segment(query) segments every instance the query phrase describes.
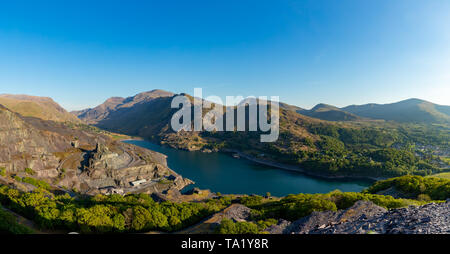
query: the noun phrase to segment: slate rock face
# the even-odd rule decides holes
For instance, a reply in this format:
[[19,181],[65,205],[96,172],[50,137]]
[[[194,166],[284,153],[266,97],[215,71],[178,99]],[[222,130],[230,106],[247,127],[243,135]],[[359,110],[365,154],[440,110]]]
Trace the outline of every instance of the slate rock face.
[[156,152],[129,144],[113,140],[108,136],[91,129],[83,125],[68,124],[21,116],[0,105],[0,167],[5,168],[8,174],[18,175],[20,177],[28,176],[24,169],[31,168],[34,173],[33,177],[46,181],[55,185],[69,189],[76,189],[85,194],[97,194],[103,188],[109,187],[116,188],[128,188],[133,191],[130,182],[142,179],[156,181],[165,177],[173,177],[173,183],[166,187],[180,189],[193,182],[182,177],[167,167],[166,156]]
[[[357,201],[353,206],[347,209],[335,212],[331,211],[321,212],[314,212],[310,215],[294,222],[284,231],[287,233],[305,234],[318,233],[327,233],[323,230],[333,229],[341,225],[356,222],[363,222],[365,219],[377,216],[386,212],[387,210],[368,201]],[[356,231],[346,233],[361,233]],[[332,230],[330,233],[334,233]],[[348,231],[352,230],[346,229]]]
[[251,214],[251,209],[243,205],[239,204],[235,204],[224,210],[223,213],[224,217],[232,220],[236,222],[242,222],[247,221]]
[[389,234],[433,234],[450,233],[450,201],[443,203],[432,203],[421,206],[412,206],[405,208],[387,210],[368,201],[358,201],[351,207],[347,209],[334,212],[330,211],[324,212],[314,212],[309,216],[293,222],[280,221],[277,225],[274,225],[265,230],[271,233],[298,234],[366,234],[370,233]]

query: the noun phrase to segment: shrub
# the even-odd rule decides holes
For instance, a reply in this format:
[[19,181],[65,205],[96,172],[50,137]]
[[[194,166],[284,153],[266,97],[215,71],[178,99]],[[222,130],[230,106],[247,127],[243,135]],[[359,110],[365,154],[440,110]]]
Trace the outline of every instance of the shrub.
[[216,233],[221,234],[258,234],[259,230],[257,225],[251,222],[234,222],[230,219],[224,218],[219,226],[216,230]]
[[430,201],[432,200],[430,196],[426,194],[420,194],[417,196],[417,200],[422,201]]
[[370,187],[364,192],[369,193],[376,193],[380,191],[385,190],[391,187],[394,187],[398,190],[406,194],[412,195],[417,197],[421,194],[425,194],[429,196],[432,200],[445,200],[450,198],[450,180],[446,179],[431,177],[414,176],[406,175],[408,176],[403,176],[380,181],[377,182]]
[[35,175],[35,171],[30,168],[25,168],[25,172],[30,175]]
[[42,180],[38,180],[34,178],[29,177],[25,177],[20,180],[23,182],[28,183],[33,185],[39,188],[45,189],[46,190],[50,190],[51,187],[50,186],[48,183]]
[[253,196],[244,196],[240,198],[240,203],[246,206],[253,206],[261,204],[263,197],[261,196],[255,195],[251,195]]

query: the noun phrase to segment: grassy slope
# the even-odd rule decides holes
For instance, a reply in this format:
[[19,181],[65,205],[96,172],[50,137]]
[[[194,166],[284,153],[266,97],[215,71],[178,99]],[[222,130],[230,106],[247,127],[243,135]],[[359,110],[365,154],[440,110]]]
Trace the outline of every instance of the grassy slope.
[[27,117],[34,117],[39,118],[45,120],[50,120],[60,122],[64,122],[68,121],[73,122],[80,122],[80,120],[62,108],[56,103],[52,100],[48,98],[36,97],[17,97],[19,98],[11,97],[6,97],[0,96],[0,103],[12,111],[13,111]]

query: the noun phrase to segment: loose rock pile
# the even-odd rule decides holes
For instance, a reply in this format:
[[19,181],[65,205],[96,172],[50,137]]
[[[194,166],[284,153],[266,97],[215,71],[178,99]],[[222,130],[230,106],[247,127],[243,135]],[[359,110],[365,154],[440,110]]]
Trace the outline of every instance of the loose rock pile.
[[435,234],[450,233],[450,199],[446,202],[442,203],[432,203],[417,207],[413,206],[397,209],[387,210],[368,201],[358,201],[351,207],[347,209],[334,212],[330,211],[324,212],[314,212],[309,216],[293,222],[282,220],[277,224],[265,229],[270,233],[281,234],[363,234],[373,233],[386,234]]

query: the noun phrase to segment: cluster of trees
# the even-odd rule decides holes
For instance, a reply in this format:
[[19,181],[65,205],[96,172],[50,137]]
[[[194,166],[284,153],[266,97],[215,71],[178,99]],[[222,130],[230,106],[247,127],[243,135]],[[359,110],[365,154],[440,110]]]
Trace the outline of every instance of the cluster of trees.
[[350,146],[351,145],[359,146],[363,145],[367,148],[374,147],[385,147],[389,146],[398,140],[398,133],[392,130],[388,131],[372,127],[350,128],[352,127],[342,127],[338,125],[330,124],[324,124],[311,124],[307,126],[308,129],[311,133],[322,136],[328,136],[339,140]]
[[[342,127],[338,125],[320,123],[307,125],[308,130],[320,138],[314,142],[307,138],[297,141],[303,145],[311,149],[298,149],[295,141],[296,137],[291,133],[285,132],[276,143],[267,144],[264,152],[271,155],[278,161],[291,164],[295,164],[314,173],[332,175],[348,175],[393,177],[410,174],[421,175],[428,175],[439,172],[441,169],[437,166],[433,164],[433,156],[416,156],[410,146],[404,146],[401,148],[392,148],[393,143],[404,143],[409,140],[409,136],[395,129],[367,127],[356,128]],[[419,135],[411,132],[411,136]]]
[[255,223],[251,222],[235,222],[229,219],[225,218],[221,221],[221,224],[216,229],[216,233],[219,234],[257,234],[261,232],[257,225]]
[[18,191],[7,186],[0,186],[0,200],[1,204],[26,217],[36,222],[40,227],[50,229],[61,229],[86,233],[107,232],[140,232],[153,230],[170,232],[189,226],[218,211],[230,204],[231,200],[225,197],[204,202],[192,203],[155,202],[150,196],[145,194],[121,196],[116,194],[107,196],[103,195],[98,195],[94,197],[74,198],[67,195],[55,195],[43,189],[38,189],[33,192],[27,193]]
[[430,199],[437,200],[445,200],[450,198],[450,179],[445,179],[432,177],[428,177],[416,176],[407,175],[407,176],[398,177],[385,180],[379,181],[374,184],[366,190],[366,193],[377,193],[383,190],[393,187],[404,194],[419,197],[419,196],[424,197],[423,195],[427,195]]
[[276,224],[279,220],[273,219],[260,220],[256,222],[245,222],[247,221],[239,222],[235,222],[230,219],[224,218],[221,222],[221,224],[216,228],[215,232],[219,234],[262,234],[267,232],[262,231],[272,225]]

